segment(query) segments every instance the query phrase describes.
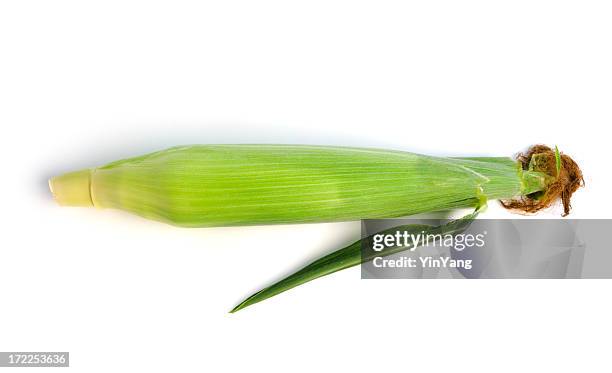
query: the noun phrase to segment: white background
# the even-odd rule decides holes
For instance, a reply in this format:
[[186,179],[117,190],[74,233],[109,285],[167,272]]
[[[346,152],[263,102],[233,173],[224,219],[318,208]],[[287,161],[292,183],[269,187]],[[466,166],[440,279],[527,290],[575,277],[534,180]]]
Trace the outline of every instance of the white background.
[[[180,144],[205,143],[289,143],[370,146],[446,155],[511,155],[534,143],[556,144],[582,166],[588,186],[575,195],[573,217],[609,218],[610,162],[608,126],[612,123],[612,7],[607,1],[328,1],[23,1],[0,3],[0,144],[2,208],[0,218],[0,351],[71,351],[71,371],[96,372],[121,371],[427,371],[578,371],[587,366],[610,372],[609,337],[612,333],[609,281],[361,281],[358,267],[318,280],[236,314],[226,313],[242,298],[314,258],[352,241],[359,235],[359,222],[248,228],[180,229],[113,211],[57,207],[45,186],[49,176]],[[513,216],[492,204],[487,216]],[[559,208],[540,216],[559,217]]]

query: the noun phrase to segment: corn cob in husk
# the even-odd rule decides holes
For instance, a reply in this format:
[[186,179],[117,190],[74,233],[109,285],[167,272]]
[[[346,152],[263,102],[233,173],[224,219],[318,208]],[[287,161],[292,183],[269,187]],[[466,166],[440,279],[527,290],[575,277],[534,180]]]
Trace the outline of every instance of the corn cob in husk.
[[57,202],[62,205],[120,209],[148,218],[186,227],[197,227],[324,222],[406,216],[419,213],[465,207],[475,207],[481,199],[510,199],[545,191],[555,178],[547,172],[523,167],[520,162],[507,158],[455,158],[435,157],[397,151],[316,146],[264,145],[193,145],[173,148],[55,177],[50,180],[50,187]]

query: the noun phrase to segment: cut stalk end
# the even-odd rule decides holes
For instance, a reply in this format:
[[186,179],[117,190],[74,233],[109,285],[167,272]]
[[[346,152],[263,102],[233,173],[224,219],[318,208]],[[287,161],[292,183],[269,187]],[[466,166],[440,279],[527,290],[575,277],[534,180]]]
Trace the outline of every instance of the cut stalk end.
[[54,177],[49,180],[49,187],[54,199],[59,205],[66,206],[76,206],[89,207],[93,206],[90,189],[91,182],[90,177],[91,173],[89,169],[68,173]]

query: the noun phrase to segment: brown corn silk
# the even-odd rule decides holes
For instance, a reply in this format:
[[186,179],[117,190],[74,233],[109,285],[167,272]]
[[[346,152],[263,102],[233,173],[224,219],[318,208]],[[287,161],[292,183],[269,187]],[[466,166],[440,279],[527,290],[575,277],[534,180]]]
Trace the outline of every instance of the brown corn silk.
[[557,171],[557,158],[555,150],[545,145],[534,145],[528,149],[525,153],[518,153],[517,160],[521,165],[522,169],[526,171],[537,171],[542,172],[552,177],[551,181],[544,190],[521,196],[513,199],[500,201],[505,208],[519,212],[528,213],[534,213],[551,206],[559,200],[562,202],[564,211],[563,216],[567,216],[570,212],[571,208],[571,196],[582,186],[584,186],[584,179],[581,171],[576,162],[566,154],[560,153],[560,167]]

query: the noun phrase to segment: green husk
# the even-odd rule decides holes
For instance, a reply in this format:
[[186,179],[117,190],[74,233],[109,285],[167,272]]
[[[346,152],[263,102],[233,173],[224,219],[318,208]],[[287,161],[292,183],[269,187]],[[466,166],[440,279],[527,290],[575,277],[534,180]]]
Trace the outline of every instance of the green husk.
[[312,146],[270,145],[194,145],[174,148],[56,177],[50,180],[52,190],[59,204],[121,209],[148,218],[186,227],[195,227],[323,222],[407,216],[419,213],[466,207],[476,207],[480,198],[504,199],[544,190],[551,176],[532,170],[523,171],[518,163],[509,158],[455,158],[433,157],[404,152],[370,149]]
[[[535,154],[529,168],[524,170],[520,163],[509,158],[480,157],[458,158],[434,157],[404,152],[373,149],[309,146],[269,145],[196,145],[173,148],[139,157],[122,160],[100,167],[73,172],[50,179],[50,186],[56,200],[63,205],[121,209],[148,218],[186,227],[197,227],[322,222],[398,217],[457,208],[474,207],[475,212],[445,225],[435,226],[405,226],[400,229],[435,233],[456,234],[465,229],[489,199],[509,199],[545,191],[555,177],[538,171],[537,162],[546,163],[545,154]],[[254,294],[234,308],[234,312],[309,281],[372,259],[361,255],[361,240],[312,263],[286,278]],[[410,248],[403,247],[384,251],[388,255]],[[556,149],[558,178],[561,157]]]
[[561,167],[561,158],[559,150],[557,146],[555,144],[555,159],[556,175],[557,177],[560,173]]

